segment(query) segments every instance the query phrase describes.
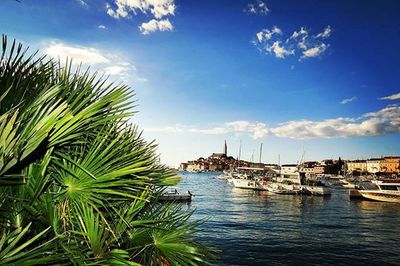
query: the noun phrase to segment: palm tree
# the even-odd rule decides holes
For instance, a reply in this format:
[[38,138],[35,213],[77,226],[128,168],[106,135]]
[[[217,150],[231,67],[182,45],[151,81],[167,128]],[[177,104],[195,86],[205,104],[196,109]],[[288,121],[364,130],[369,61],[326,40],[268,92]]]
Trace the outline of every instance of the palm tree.
[[144,141],[137,127],[127,122],[134,113],[133,91],[125,85],[117,86],[103,78],[79,68],[73,71],[71,61],[64,66],[58,62],[36,54],[27,55],[27,50],[15,42],[9,44],[3,35],[0,62],[0,265],[42,265],[46,264],[87,265],[195,265],[208,263],[204,260],[214,252],[193,241],[191,237],[198,229],[199,222],[188,221],[192,213],[183,212],[178,205],[157,203],[157,195],[168,185],[178,184],[179,178],[175,172],[158,163],[155,144]]

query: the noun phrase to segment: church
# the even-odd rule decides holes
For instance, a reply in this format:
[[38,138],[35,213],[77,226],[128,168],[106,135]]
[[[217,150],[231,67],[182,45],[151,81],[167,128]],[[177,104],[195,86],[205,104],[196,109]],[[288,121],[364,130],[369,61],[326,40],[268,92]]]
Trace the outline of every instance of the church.
[[228,157],[227,154],[227,144],[226,139],[224,144],[223,151],[222,153],[214,153],[207,158],[211,159],[224,159]]

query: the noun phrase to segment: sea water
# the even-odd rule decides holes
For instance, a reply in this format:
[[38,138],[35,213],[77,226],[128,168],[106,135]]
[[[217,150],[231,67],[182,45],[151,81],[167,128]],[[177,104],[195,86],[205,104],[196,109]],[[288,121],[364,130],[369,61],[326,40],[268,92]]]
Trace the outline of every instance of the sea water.
[[186,193],[188,189],[194,196],[190,204],[184,205],[184,209],[196,209],[192,219],[209,218],[201,227],[202,231],[194,236],[197,241],[213,246],[221,250],[218,260],[212,263],[216,265],[324,265],[400,264],[400,204],[369,201],[363,200],[350,200],[346,189],[340,188],[331,188],[333,194],[329,197],[290,195],[278,195],[263,191],[256,191],[234,188],[224,180],[217,179],[217,174],[204,173],[200,174],[181,173],[182,181],[178,186],[180,193]]

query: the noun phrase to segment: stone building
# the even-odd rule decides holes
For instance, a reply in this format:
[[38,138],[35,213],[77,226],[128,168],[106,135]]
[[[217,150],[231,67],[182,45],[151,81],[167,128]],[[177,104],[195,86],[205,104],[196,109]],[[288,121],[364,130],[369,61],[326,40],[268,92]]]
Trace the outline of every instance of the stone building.
[[362,172],[367,172],[367,161],[365,160],[353,160],[351,161],[347,161],[346,167],[348,172],[355,172],[353,171]]
[[381,172],[388,173],[400,173],[400,156],[387,156],[389,157],[384,157],[380,164]]
[[367,172],[373,174],[380,172],[381,172],[381,163],[383,159],[381,158],[371,158],[367,160],[366,163]]

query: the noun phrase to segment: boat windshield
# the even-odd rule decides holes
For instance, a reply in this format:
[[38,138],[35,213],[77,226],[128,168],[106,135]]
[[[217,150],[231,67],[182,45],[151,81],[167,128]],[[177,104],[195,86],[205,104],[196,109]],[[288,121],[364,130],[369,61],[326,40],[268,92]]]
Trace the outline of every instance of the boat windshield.
[[381,190],[391,190],[396,191],[398,190],[398,186],[394,185],[380,185]]

